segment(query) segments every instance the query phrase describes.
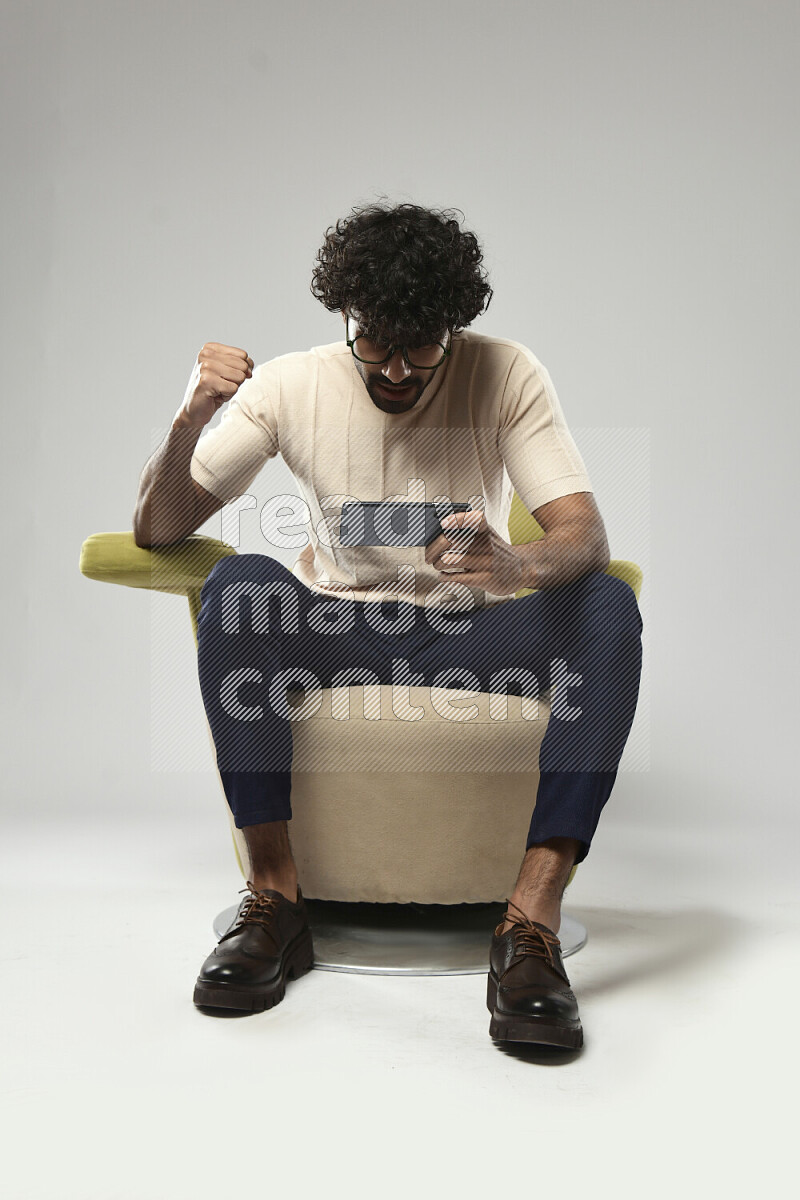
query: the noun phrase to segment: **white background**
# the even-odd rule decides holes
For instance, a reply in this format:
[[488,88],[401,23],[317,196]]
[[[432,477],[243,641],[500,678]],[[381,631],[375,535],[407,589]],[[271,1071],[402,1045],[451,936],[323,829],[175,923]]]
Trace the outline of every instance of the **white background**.
[[[795,1059],[797,782],[795,465],[797,433],[797,6],[779,2],[440,3],[83,3],[3,5],[3,382],[6,560],[2,626],[6,914],[4,1127],[15,1132],[3,1169],[14,1197],[217,1197],[223,1188],[364,1192],[451,1187],[466,1195],[542,1186],[653,1196],[778,1186],[782,1165],[781,1116]],[[341,323],[309,294],[311,266],[325,229],[352,206],[381,197],[460,209],[484,243],[495,296],[475,329],[524,342],[547,366],[596,486],[614,557],[636,558],[626,514],[638,463],[594,467],[591,430],[645,430],[650,452],[648,565],[644,595],[650,771],[622,773],[568,906],[590,926],[590,944],[569,966],[588,1034],[584,1056],[570,1063],[519,1062],[490,1045],[480,977],[399,983],[311,974],[275,1013],[246,1022],[204,1021],[189,1002],[195,972],[211,947],[210,918],[239,888],[218,782],[210,770],[151,771],[150,599],[88,581],[77,573],[81,541],[92,532],[128,529],[152,430],[168,426],[205,340],[242,346],[257,361],[341,338]],[[190,676],[192,641],[185,619],[182,669]]]

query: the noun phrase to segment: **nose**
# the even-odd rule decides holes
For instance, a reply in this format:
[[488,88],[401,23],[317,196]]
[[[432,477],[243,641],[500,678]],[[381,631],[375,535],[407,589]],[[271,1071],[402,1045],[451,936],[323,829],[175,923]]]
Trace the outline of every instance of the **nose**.
[[392,383],[398,384],[411,373],[411,369],[405,362],[403,358],[402,352],[399,348],[386,363],[381,366],[381,373]]

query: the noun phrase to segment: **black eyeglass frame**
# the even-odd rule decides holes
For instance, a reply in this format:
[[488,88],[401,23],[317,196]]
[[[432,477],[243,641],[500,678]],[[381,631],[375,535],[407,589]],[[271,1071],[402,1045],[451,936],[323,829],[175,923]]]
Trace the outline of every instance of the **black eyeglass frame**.
[[414,370],[435,370],[442,366],[446,358],[450,355],[452,347],[452,332],[448,330],[448,343],[446,347],[440,340],[432,343],[441,346],[443,353],[441,360],[437,363],[430,366],[420,366],[411,362],[408,356],[408,347],[395,345],[390,346],[388,352],[384,358],[378,361],[362,359],[355,351],[354,344],[360,334],[352,338],[348,336],[350,331],[350,322],[358,323],[355,317],[348,315],[346,329],[346,342],[356,360],[362,362],[366,365],[382,365],[390,360],[398,348],[401,350],[404,362]]

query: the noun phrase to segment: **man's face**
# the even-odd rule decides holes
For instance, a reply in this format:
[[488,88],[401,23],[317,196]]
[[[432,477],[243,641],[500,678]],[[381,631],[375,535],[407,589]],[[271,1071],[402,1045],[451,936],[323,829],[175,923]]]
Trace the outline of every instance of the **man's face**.
[[[372,402],[382,411],[392,414],[405,412],[414,407],[437,372],[445,369],[446,363],[435,369],[422,370],[411,367],[404,361],[402,351],[399,347],[388,361],[375,365],[362,362],[354,357],[355,366],[364,383]],[[351,336],[354,329],[358,332],[358,325],[351,320]],[[443,344],[448,345],[447,334],[443,333],[442,338]],[[347,317],[343,314],[346,326]]]

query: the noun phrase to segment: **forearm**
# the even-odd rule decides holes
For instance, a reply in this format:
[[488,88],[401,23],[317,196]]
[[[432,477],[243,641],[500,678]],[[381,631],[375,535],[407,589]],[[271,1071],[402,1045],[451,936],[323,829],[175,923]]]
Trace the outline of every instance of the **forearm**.
[[545,589],[560,586],[593,571],[604,571],[610,560],[608,542],[603,528],[587,530],[585,521],[575,521],[551,530],[542,539],[516,547],[522,558],[522,588]]
[[197,529],[196,494],[190,471],[190,465],[194,450],[203,429],[202,425],[189,423],[183,418],[176,416],[167,437],[145,466],[141,476],[133,522],[134,537],[138,546],[167,545],[181,540]]

